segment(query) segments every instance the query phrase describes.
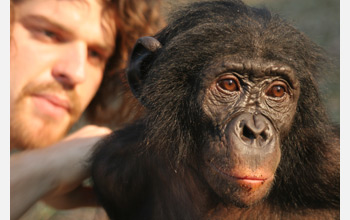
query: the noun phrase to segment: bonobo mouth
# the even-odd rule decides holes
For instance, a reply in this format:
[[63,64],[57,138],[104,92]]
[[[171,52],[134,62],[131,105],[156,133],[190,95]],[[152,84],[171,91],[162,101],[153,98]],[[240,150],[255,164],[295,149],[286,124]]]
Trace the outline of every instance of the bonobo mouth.
[[250,192],[254,191],[264,184],[273,180],[274,175],[268,174],[267,173],[260,170],[254,171],[254,172],[249,169],[226,168],[223,168],[212,162],[210,165],[213,169],[219,173],[229,181],[230,181],[240,186],[240,188],[245,189]]

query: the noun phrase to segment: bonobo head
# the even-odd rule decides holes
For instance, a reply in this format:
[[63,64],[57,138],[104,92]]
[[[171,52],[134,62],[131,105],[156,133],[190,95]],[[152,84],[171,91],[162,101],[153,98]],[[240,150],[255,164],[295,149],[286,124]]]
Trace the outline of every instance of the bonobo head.
[[203,73],[210,74],[215,76],[204,92],[202,108],[206,116],[214,122],[215,132],[207,132],[209,138],[203,148],[203,162],[202,171],[206,179],[215,192],[226,201],[233,201],[239,206],[244,206],[252,204],[266,196],[273,183],[275,172],[279,164],[281,156],[281,140],[290,128],[296,109],[299,92],[299,84],[294,72],[288,65],[277,62],[257,59],[236,61],[234,57],[228,56],[212,65]]
[[[241,207],[252,205],[267,196],[276,178],[276,174],[284,151],[282,144],[292,126],[299,107],[298,101],[300,92],[304,87],[313,85],[311,73],[317,67],[316,60],[318,60],[316,48],[304,35],[276,16],[272,16],[266,9],[258,9],[246,6],[240,1],[214,1],[200,4],[193,8],[187,8],[179,15],[174,15],[174,22],[154,37],[140,38],[135,47],[127,74],[131,89],[148,110],[148,123],[150,130],[147,142],[164,143],[170,161],[180,162],[192,167],[210,188],[224,201]],[[166,130],[169,136],[164,138]]]

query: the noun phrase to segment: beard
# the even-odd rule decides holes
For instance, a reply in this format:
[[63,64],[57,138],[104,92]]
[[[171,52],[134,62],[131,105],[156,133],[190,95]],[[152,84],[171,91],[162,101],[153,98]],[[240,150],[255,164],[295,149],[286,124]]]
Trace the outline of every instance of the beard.
[[[82,112],[81,105],[74,89],[70,89],[64,88],[64,86],[56,82],[36,85],[32,83],[27,84],[17,98],[11,105],[10,122],[10,141],[11,149],[33,149],[46,147],[53,144],[63,138],[67,133],[70,128],[79,118]],[[33,94],[39,94],[37,93],[60,94],[64,94],[69,101],[71,107],[64,119],[58,120],[51,117],[36,113],[31,106],[32,104],[33,106],[32,99]]]

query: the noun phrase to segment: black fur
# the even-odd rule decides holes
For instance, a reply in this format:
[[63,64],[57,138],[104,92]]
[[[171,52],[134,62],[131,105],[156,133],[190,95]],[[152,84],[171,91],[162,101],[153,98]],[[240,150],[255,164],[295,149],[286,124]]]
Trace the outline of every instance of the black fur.
[[[268,10],[249,7],[239,1],[212,1],[193,4],[174,14],[169,25],[154,37],[162,44],[157,50],[150,51],[137,67],[141,69],[142,78],[133,78],[137,84],[135,94],[147,109],[146,116],[138,122],[130,125],[114,133],[100,143],[93,157],[92,174],[95,189],[99,199],[111,219],[288,219],[339,219],[339,136],[333,130],[320,99],[315,81],[327,64],[324,52],[304,35],[276,15],[272,15]],[[294,118],[287,133],[281,133],[281,161],[276,172],[273,186],[266,198],[251,207],[241,208],[222,200],[208,185],[197,168],[201,166],[201,148],[212,134],[219,140],[214,122],[203,112],[204,92],[217,76],[202,73],[215,61],[228,55],[233,55],[238,59],[261,60],[272,61],[286,64],[293,69],[300,86],[300,94]],[[130,71],[134,68],[131,62]]]

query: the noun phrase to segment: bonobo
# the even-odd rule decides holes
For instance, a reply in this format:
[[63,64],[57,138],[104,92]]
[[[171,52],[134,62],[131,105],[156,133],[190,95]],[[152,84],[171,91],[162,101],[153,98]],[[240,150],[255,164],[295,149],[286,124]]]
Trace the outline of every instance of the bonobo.
[[175,13],[170,24],[154,37],[144,37],[139,39],[134,48],[126,74],[131,90],[146,109],[145,117],[112,134],[100,143],[94,154],[92,172],[95,189],[99,200],[111,219],[319,219],[339,219],[339,137],[334,126],[328,120],[315,83],[315,76],[320,75],[327,64],[325,52],[285,21],[267,10],[247,6],[239,0],[194,3]]

